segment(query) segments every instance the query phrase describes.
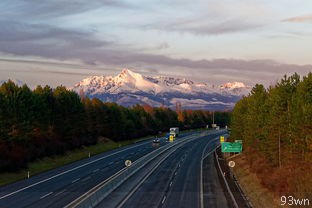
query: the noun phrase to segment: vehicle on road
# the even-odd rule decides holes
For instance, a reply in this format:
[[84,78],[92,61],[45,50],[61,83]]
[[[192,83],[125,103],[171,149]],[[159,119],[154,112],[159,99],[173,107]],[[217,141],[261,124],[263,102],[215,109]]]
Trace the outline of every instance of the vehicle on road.
[[177,127],[173,127],[171,128],[170,129],[170,135],[173,135],[174,138],[178,136],[179,132],[179,128]]
[[159,138],[155,138],[153,141],[153,143],[160,143],[160,142]]

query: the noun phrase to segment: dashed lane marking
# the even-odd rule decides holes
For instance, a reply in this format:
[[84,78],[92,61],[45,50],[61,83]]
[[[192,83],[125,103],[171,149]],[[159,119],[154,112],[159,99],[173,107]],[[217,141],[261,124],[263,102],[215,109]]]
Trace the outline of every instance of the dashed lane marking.
[[65,192],[66,190],[67,189],[63,189],[62,191],[56,193],[55,196],[57,196]]
[[166,197],[165,195],[162,201],[162,205],[165,201],[166,199]]
[[71,182],[74,183],[80,180],[80,178],[77,179]]
[[95,169],[97,170],[93,170],[93,173],[97,172],[101,169]]
[[44,195],[39,198],[42,199],[52,194],[54,192],[49,192],[49,193]]

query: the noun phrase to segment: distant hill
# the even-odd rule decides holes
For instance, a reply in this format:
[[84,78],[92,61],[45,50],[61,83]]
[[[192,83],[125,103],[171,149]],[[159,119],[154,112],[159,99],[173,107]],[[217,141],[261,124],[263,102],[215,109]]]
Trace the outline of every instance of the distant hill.
[[[16,79],[8,79],[10,80],[16,84],[18,86],[23,86],[25,83],[23,81]],[[0,80],[0,86],[4,83],[8,81],[9,80]]]

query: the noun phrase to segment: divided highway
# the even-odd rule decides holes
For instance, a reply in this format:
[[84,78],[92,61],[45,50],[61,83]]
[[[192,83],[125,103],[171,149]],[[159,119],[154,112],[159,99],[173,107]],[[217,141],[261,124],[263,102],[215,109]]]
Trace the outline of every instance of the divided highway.
[[[123,185],[122,185],[113,192],[111,197],[107,197],[96,207],[169,207],[183,207],[187,208],[191,207],[197,208],[201,207],[201,188],[202,184],[201,179],[201,160],[204,152],[208,155],[219,145],[219,139],[215,133],[214,135],[200,136],[190,142],[186,142],[168,157],[146,178],[141,177],[138,179],[136,175],[132,177]],[[136,189],[131,196],[127,195],[126,199],[119,202],[117,196],[122,194],[115,192],[122,192],[131,181],[138,181],[141,185],[135,188]],[[214,198],[211,197],[212,203],[216,205],[215,201],[225,201],[218,206],[227,208],[227,201],[223,192],[218,193],[210,193]],[[217,174],[212,174],[208,172],[208,178],[211,177],[210,180],[211,184],[217,184],[218,190],[222,190]],[[210,168],[215,170],[213,163],[212,163]]]
[[[80,161],[47,172],[16,183],[1,187],[0,190],[0,207],[3,208],[36,207],[40,208],[47,207],[64,207],[72,201],[95,186],[102,181],[124,168],[124,161],[127,159],[134,161],[151,152],[156,149],[152,145],[152,139],[147,141],[132,145],[105,153]],[[166,145],[165,139],[163,137],[160,141],[160,146]],[[185,136],[190,135],[188,134],[190,133],[182,135]]]
[[[220,131],[204,135],[197,133],[181,135],[177,140],[185,140],[171,150],[165,152],[160,156],[149,164],[151,170],[140,170],[114,191],[100,203],[96,207],[108,207],[112,204],[123,207],[201,207],[201,189],[202,185],[201,176],[201,160],[203,155],[207,155],[217,147],[219,143],[218,136],[225,132]],[[40,208],[49,207],[64,207],[87,192],[101,182],[107,179],[125,167],[123,162],[127,159],[135,161],[152,152],[158,148],[152,146],[152,140],[148,140],[137,144],[132,145],[105,153],[53,170],[47,172],[13,184],[6,186],[0,188],[0,208],[36,207]],[[129,183],[138,184],[132,191],[123,198],[122,203],[112,196],[117,192],[122,192],[123,188]],[[226,199],[223,192],[218,193],[207,193],[212,196],[208,198],[213,201],[208,203],[215,205],[219,203],[216,202],[224,201],[221,207],[227,207]],[[214,171],[210,171],[208,177],[205,177],[205,184],[210,183],[218,187],[214,190],[222,190],[222,189]],[[163,137],[160,141],[160,147],[169,145]],[[210,165],[210,169],[215,169],[212,162]],[[145,172],[149,173],[144,177]],[[190,135],[193,139],[188,139]],[[160,157],[164,157],[160,162]]]

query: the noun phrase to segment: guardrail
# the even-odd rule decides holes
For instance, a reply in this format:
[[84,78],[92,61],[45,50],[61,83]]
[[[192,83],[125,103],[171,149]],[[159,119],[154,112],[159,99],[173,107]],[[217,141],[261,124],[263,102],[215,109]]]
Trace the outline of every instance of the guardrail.
[[232,201],[235,208],[239,208],[239,207],[233,194],[230,188],[226,179],[223,175],[223,173],[218,159],[217,156],[216,151],[215,154],[215,158],[217,162],[218,166],[220,172],[223,177],[222,177],[226,186],[227,189]]
[[[217,142],[215,141],[219,140],[219,136],[218,136],[208,142],[205,146],[202,153],[200,171],[200,207],[203,208],[204,208],[204,204],[203,189],[203,160],[207,157],[213,152],[221,145],[219,144],[212,149],[211,151],[207,152],[207,146],[213,142]],[[214,134],[225,133],[228,131],[222,131]],[[225,137],[228,137],[228,134],[224,134]]]
[[113,191],[120,185],[155,158],[172,148],[181,143],[190,139],[194,139],[199,134],[195,134],[188,137],[183,138],[182,140],[178,140],[175,142],[158,149],[144,156],[133,163],[130,167],[126,167],[122,169],[115,174],[110,177],[99,184],[86,193],[81,196],[66,206],[64,208],[87,208],[94,207],[98,204]]

